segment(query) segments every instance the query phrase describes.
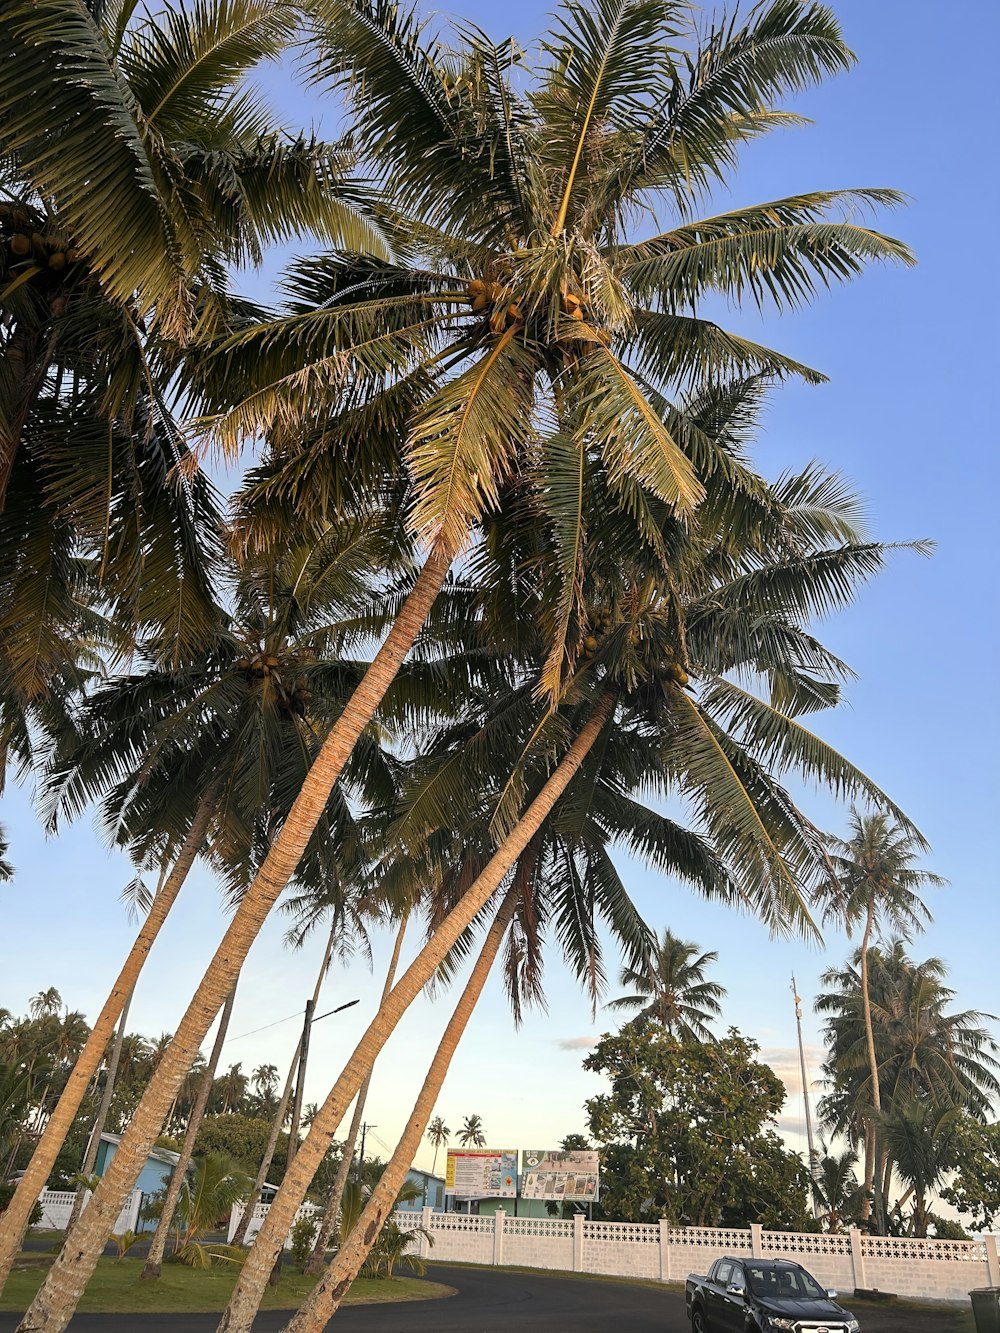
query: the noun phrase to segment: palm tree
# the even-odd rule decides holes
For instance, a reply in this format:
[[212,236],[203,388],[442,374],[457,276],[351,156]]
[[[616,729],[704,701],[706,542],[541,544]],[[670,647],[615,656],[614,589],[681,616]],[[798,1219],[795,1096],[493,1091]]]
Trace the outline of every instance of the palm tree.
[[[909,1235],[926,1237],[930,1219],[930,1196],[956,1164],[955,1155],[957,1136],[963,1113],[959,1107],[938,1105],[923,1099],[901,1098],[893,1101],[891,1108],[880,1116],[879,1125],[890,1161],[914,1199],[908,1226]],[[897,1204],[897,1211],[901,1212],[901,1204]]]
[[[708,834],[741,869],[729,873],[734,901],[744,901],[779,930],[808,921],[802,887],[826,869],[826,852],[814,828],[797,812],[790,796],[753,756],[760,747],[772,768],[792,768],[875,796],[870,780],[794,721],[792,713],[837,701],[836,684],[821,677],[845,669],[797,624],[804,610],[839,603],[855,580],[870,575],[886,552],[853,536],[849,515],[856,507],[841,485],[811,472],[777,487],[783,503],[762,517],[754,541],[738,552],[720,515],[723,544],[711,538],[690,571],[691,599],[685,610],[687,660],[703,677],[697,703],[684,688],[689,674],[677,662],[678,619],[674,580],[652,577],[644,560],[633,584],[624,550],[604,555],[615,567],[613,589],[630,588],[590,670],[576,678],[580,701],[549,720],[530,680],[519,691],[543,711],[534,715],[525,754],[535,763],[544,755],[535,788],[507,779],[494,820],[507,835],[479,871],[456,876],[452,910],[434,919],[431,939],[396,986],[334,1086],[282,1185],[239,1279],[222,1328],[246,1328],[277,1247],[357,1083],[405,1008],[527,851],[579,772],[581,797],[568,799],[566,819],[577,827],[601,769],[587,760],[600,738],[602,754],[622,728],[622,751],[645,757],[640,771],[633,762],[626,788],[661,784],[666,792],[689,791]],[[622,794],[620,781],[601,797],[618,797],[617,816],[630,844],[685,870],[697,884],[718,875],[718,863],[665,822],[666,843],[660,844],[655,817]],[[759,673],[764,661],[790,713],[762,702],[732,682],[731,673]],[[436,778],[436,808],[452,812],[469,793],[468,772],[451,764],[447,783]],[[469,748],[489,754],[498,730],[474,736]],[[575,739],[565,752],[545,734],[545,725]],[[520,817],[503,809],[512,791],[527,803]],[[823,542],[831,527],[846,544],[824,552]],[[580,951],[585,962],[592,958],[587,942]],[[592,596],[609,595],[598,583]]]
[[442,1117],[438,1115],[431,1120],[427,1128],[426,1136],[434,1146],[434,1154],[432,1162],[432,1176],[435,1172],[438,1152],[442,1145],[446,1147],[451,1135],[451,1131],[446,1125]]
[[[324,632],[344,609],[355,609],[356,571],[377,563],[378,534],[345,529],[322,540],[286,550],[281,568],[237,574],[238,616],[218,614],[213,644],[181,671],[159,662],[154,642],[133,675],[123,676],[94,691],[77,712],[72,732],[64,736],[46,780],[46,804],[53,822],[59,813],[76,814],[100,796],[102,819],[136,861],[172,862],[172,869],[156,897],[12,1202],[0,1249],[0,1273],[18,1249],[11,1232],[28,1216],[102,1057],[113,1026],[196,856],[206,847],[234,899],[242,895],[265,853],[270,835],[307,773],[326,716],[340,705],[326,691],[349,688],[354,666],[324,659]],[[336,881],[334,827],[350,817],[345,805],[321,817],[297,873],[304,887]],[[376,772],[375,756],[365,746],[360,751],[370,772]]]
[[641,1010],[634,1021],[654,1020],[662,1025],[670,1034],[683,1040],[711,1040],[711,1033],[707,1023],[721,1013],[720,999],[725,995],[725,987],[705,980],[705,969],[718,960],[716,951],[698,954],[698,945],[680,939],[665,927],[661,938],[656,941],[646,967],[641,969],[626,968],[621,972],[620,985],[634,987],[634,993],[614,1000],[607,1006],[612,1009]]
[[[394,205],[421,249],[421,270],[339,263],[302,277],[303,294],[315,305],[360,290],[364,299],[334,302],[310,322],[295,317],[224,345],[216,362],[215,398],[226,401],[237,383],[242,406],[218,431],[230,438],[263,428],[275,444],[300,431],[303,402],[325,419],[331,396],[317,391],[354,375],[361,403],[383,425],[402,411],[415,484],[412,529],[432,542],[418,581],[353,701],[342,713],[180,1026],[175,1042],[76,1233],[74,1277],[54,1270],[26,1322],[61,1320],[156,1131],[178,1083],[270,908],[293,871],[336,780],[419,630],[459,547],[525,448],[539,405],[560,405],[571,447],[548,452],[540,495],[574,494],[566,485],[593,444],[623,505],[634,505],[637,482],[666,505],[689,511],[702,492],[695,468],[643,391],[637,367],[622,360],[628,351],[659,382],[733,364],[810,374],[792,361],[731,337],[687,314],[708,287],[771,293],[793,305],[827,277],[856,274],[869,258],[907,258],[905,247],[854,223],[831,221],[827,211],[843,203],[892,201],[889,194],[803,196],[679,227],[638,247],[625,238],[631,208],[658,195],[681,195],[732,168],[737,145],[782,119],[760,107],[849,63],[849,54],[827,11],[783,3],[711,38],[704,60],[694,58],[697,115],[664,116],[689,78],[665,54],[651,64],[648,52],[672,49],[663,23],[636,0],[614,19],[598,9],[593,25],[571,10],[557,38],[580,55],[542,72],[538,94],[516,109],[517,134],[507,122],[514,94],[489,76],[504,60],[477,37],[466,43],[462,78],[423,47],[411,19],[391,6],[339,5],[326,40],[334,73],[352,67],[361,145],[394,188]],[[574,617],[572,592],[556,618],[546,684],[552,694],[588,627]],[[566,589],[575,586],[581,524],[564,523],[559,548]],[[411,370],[415,349],[435,353],[456,327],[450,355],[397,383],[396,370]],[[720,52],[730,76],[697,86]],[[497,147],[517,144],[516,164],[499,172]],[[341,426],[359,427],[353,404],[341,414]],[[594,96],[577,97],[578,70]],[[618,333],[624,342],[620,358],[607,345]],[[372,376],[391,390],[372,398]],[[642,125],[636,107],[654,108]],[[451,222],[454,238],[435,224]]]
[[[342,191],[347,156],[335,146],[285,134],[248,76],[261,62],[272,58],[294,37],[298,14],[292,4],[239,0],[221,7],[170,3],[153,16],[131,8],[48,0],[43,13],[26,0],[13,0],[0,18],[0,46],[6,54],[4,109],[0,129],[1,187],[12,202],[5,206],[3,259],[12,266],[18,300],[0,361],[4,408],[0,420],[0,509],[26,421],[48,374],[53,342],[79,331],[79,297],[95,290],[117,322],[119,347],[111,348],[104,392],[123,403],[138,376],[137,353],[153,331],[148,365],[164,388],[175,367],[161,340],[181,345],[211,328],[226,308],[224,267],[258,265],[264,246],[309,231],[355,249],[384,248],[354,207],[358,191]],[[25,295],[34,295],[46,322],[40,323]]]
[[12,865],[6,858],[9,846],[4,828],[0,824],[0,882],[8,881],[14,878],[14,869]]
[[[886,949],[872,948],[868,962],[872,1020],[883,1105],[882,1124],[897,1105],[905,1107],[916,1101],[944,1110],[955,1106],[982,1120],[999,1090],[997,1048],[983,1023],[989,1016],[973,1011],[950,1011],[955,992],[943,984],[946,970],[940,959],[930,958],[916,964],[907,957],[901,939]],[[867,1034],[861,991],[859,955],[850,966],[825,973],[823,980],[831,989],[818,997],[816,1008],[826,1015],[827,1058],[823,1069],[829,1090],[820,1104],[821,1114],[833,1132],[845,1134],[854,1142],[865,1141],[866,1152],[872,1152],[871,1126],[874,1114]],[[880,1192],[887,1197],[893,1167],[892,1154],[883,1148],[883,1161],[866,1168],[866,1175],[878,1172]]]
[[845,1224],[852,1225],[861,1218],[865,1198],[863,1186],[858,1182],[855,1172],[859,1157],[853,1148],[848,1147],[838,1154],[832,1154],[825,1144],[821,1144],[821,1150],[813,1155],[811,1175],[813,1197],[816,1205],[816,1216],[831,1234],[839,1234]]
[[[167,1240],[176,1210],[180,1204],[197,1138],[211,1094],[216,1085],[215,1074],[226,1038],[236,995],[235,986],[223,1006],[213,1047],[202,1075],[198,1091],[188,1119],[178,1159],[173,1168],[165,1194],[159,1218],[141,1274],[143,1280],[157,1280],[161,1275]],[[247,1080],[241,1071],[241,1065],[232,1065],[222,1081],[224,1085],[224,1096],[227,1102],[231,1095],[236,1102],[241,1099],[246,1090]],[[224,1102],[223,1111],[229,1110]]]
[[[324,1327],[339,1305],[344,1292],[357,1275],[377,1240],[408,1171],[451,1060],[496,959],[505,933],[512,921],[519,891],[513,886],[506,895],[487,934],[481,951],[439,1045],[401,1140],[371,1193],[364,1209],[345,1235],[334,1260],[300,1310],[286,1326],[286,1333],[303,1333]],[[467,1129],[484,1141],[478,1116],[469,1116],[464,1123]]]
[[464,1118],[462,1128],[458,1133],[458,1139],[465,1146],[481,1147],[485,1146],[486,1138],[481,1117],[474,1114]]
[[269,1063],[260,1065],[253,1071],[250,1081],[263,1102],[270,1103],[277,1088],[279,1075],[277,1066]]
[[[921,929],[931,915],[919,895],[923,888],[945,883],[938,875],[914,867],[913,862],[927,845],[910,830],[901,828],[886,812],[866,815],[853,810],[850,817],[850,838],[831,840],[838,885],[825,910],[825,919],[835,918],[845,924],[849,936],[853,927],[864,922],[860,948],[861,990],[871,1081],[872,1105],[877,1116],[882,1110],[881,1086],[875,1044],[868,973],[869,951],[874,936],[887,928],[910,938],[911,932]],[[879,1153],[874,1145],[867,1156],[865,1190],[874,1192],[875,1210],[880,1229],[885,1229],[884,1207],[876,1178],[868,1173],[875,1169]]]

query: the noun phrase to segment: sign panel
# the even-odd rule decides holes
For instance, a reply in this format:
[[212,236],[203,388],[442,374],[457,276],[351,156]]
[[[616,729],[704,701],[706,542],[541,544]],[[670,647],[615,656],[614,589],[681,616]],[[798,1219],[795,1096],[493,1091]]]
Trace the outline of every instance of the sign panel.
[[592,1150],[521,1150],[521,1198],[551,1201],[594,1202],[598,1198],[599,1176],[599,1154]]
[[482,1149],[448,1149],[445,1192],[458,1198],[514,1198],[517,1193],[517,1150],[494,1150]]

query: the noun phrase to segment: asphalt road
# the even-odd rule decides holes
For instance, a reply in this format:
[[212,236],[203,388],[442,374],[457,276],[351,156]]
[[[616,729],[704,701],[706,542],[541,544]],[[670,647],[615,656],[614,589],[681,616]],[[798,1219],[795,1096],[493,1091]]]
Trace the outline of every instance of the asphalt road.
[[[516,1272],[503,1272],[433,1265],[429,1277],[458,1289],[456,1295],[447,1299],[344,1308],[328,1326],[337,1333],[510,1333],[514,1330],[563,1330],[588,1333],[689,1333],[682,1293],[632,1285]],[[146,1315],[77,1315],[70,1324],[70,1333],[214,1333],[218,1315]],[[254,1333],[276,1333],[287,1320],[287,1314],[266,1311],[254,1323]],[[17,1323],[17,1315],[0,1314],[0,1333],[12,1333]]]
[[[432,1265],[428,1275],[434,1280],[456,1288],[457,1294],[447,1299],[344,1308],[329,1324],[330,1333],[519,1333],[523,1330],[551,1333],[679,1333],[690,1333],[682,1291],[557,1275]],[[954,1307],[912,1307],[856,1303],[848,1298],[845,1303],[855,1309],[865,1333],[969,1333],[972,1316]],[[218,1314],[146,1315],[77,1315],[70,1324],[70,1333],[215,1333]],[[254,1323],[254,1333],[278,1333],[288,1319],[287,1312],[265,1312]],[[13,1333],[20,1316],[0,1313],[0,1333]]]

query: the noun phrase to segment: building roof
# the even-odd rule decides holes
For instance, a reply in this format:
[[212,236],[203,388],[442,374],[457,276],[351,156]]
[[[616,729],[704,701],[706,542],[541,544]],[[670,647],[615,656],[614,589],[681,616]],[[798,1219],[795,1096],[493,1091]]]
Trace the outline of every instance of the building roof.
[[[147,1154],[147,1160],[153,1160],[165,1165],[176,1166],[180,1159],[180,1154],[166,1148],[153,1146]],[[109,1133],[102,1133],[100,1141],[112,1144],[117,1147],[121,1141],[121,1136]]]

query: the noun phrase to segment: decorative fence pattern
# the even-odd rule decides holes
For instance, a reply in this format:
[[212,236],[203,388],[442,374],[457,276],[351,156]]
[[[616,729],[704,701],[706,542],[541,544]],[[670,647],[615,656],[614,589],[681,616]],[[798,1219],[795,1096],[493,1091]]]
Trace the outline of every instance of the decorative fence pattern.
[[755,1225],[749,1229],[672,1228],[665,1222],[649,1224],[589,1222],[580,1214],[571,1221],[516,1218],[499,1211],[495,1217],[437,1213],[427,1207],[420,1213],[401,1211],[394,1216],[401,1229],[423,1226],[434,1238],[433,1247],[421,1235],[418,1253],[434,1260],[518,1266],[665,1281],[683,1281],[689,1271],[706,1272],[713,1260],[724,1254],[788,1258],[802,1263],[823,1285],[847,1293],[859,1288],[878,1289],[918,1299],[963,1301],[972,1288],[1000,1284],[996,1237],[977,1241],[912,1240],[872,1237],[853,1230],[846,1235],[772,1232]]
[[[268,1212],[270,1204],[258,1202],[255,1206],[247,1229],[246,1238],[247,1243],[251,1243],[256,1237]],[[227,1239],[231,1242],[243,1215],[245,1204],[234,1204],[231,1209]],[[306,1201],[296,1211],[292,1225],[303,1217],[314,1217],[322,1213],[323,1209]],[[291,1227],[285,1242],[286,1246],[291,1244]]]
[[[55,1230],[65,1230],[68,1225],[75,1198],[75,1191],[59,1191],[43,1190],[38,1199],[42,1209],[42,1218],[35,1226],[40,1229]],[[143,1197],[142,1191],[134,1190],[129,1197],[113,1228],[114,1233],[119,1234],[137,1230],[138,1216]],[[90,1191],[85,1191],[83,1207],[88,1206],[91,1196]]]

